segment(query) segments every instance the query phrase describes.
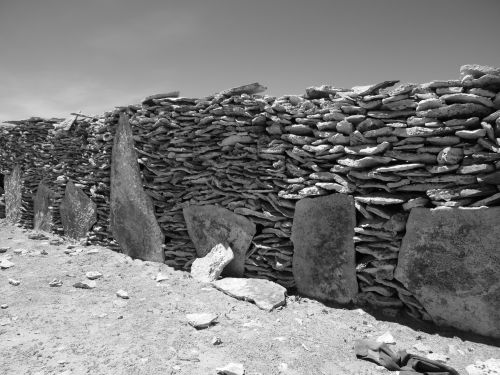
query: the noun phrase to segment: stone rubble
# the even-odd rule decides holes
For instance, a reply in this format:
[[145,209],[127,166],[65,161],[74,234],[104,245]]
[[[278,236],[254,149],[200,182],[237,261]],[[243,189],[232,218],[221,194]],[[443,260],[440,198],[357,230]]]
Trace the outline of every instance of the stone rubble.
[[402,310],[416,318],[430,319],[422,304],[393,276],[411,208],[500,206],[500,71],[496,68],[464,64],[460,79],[419,84],[401,84],[391,81],[349,89],[325,86],[307,88],[304,95],[286,95],[278,98],[260,94],[264,88],[258,84],[246,85],[202,98],[180,97],[177,92],[150,96],[139,104],[119,107],[100,116],[77,115],[68,120],[31,118],[24,121],[11,121],[12,126],[0,128],[0,171],[11,185],[19,186],[21,194],[5,197],[10,219],[33,228],[33,199],[41,180],[53,193],[50,206],[53,216],[53,233],[63,234],[63,227],[58,209],[68,181],[73,181],[96,205],[97,221],[86,237],[87,242],[117,248],[109,227],[111,149],[120,114],[125,112],[130,118],[143,186],[152,201],[156,218],[165,236],[165,264],[188,271],[198,255],[182,212],[192,206],[215,205],[247,218],[257,227],[244,259],[243,276],[268,279],[289,288],[296,286],[291,264],[294,252],[291,235],[296,202],[302,199],[339,193],[353,195],[356,214],[356,225],[353,238],[356,254],[357,302],[368,304],[391,314]]

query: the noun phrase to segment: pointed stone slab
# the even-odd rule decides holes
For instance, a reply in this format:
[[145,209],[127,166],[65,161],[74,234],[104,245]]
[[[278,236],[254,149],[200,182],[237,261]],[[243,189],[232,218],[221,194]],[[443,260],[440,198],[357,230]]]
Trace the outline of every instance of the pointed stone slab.
[[134,258],[151,261],[164,262],[165,257],[163,249],[164,241],[164,236],[155,217],[153,203],[144,191],[134,144],[132,130],[127,116],[121,113],[114,140],[112,155],[111,175],[110,224],[114,239],[118,242],[124,253]]
[[11,223],[18,223],[21,218],[22,196],[21,187],[22,189],[21,173],[20,166],[16,165],[10,174],[4,176],[4,187],[5,210],[6,220]]
[[399,254],[398,265],[395,272],[395,278],[402,282],[408,290],[412,292],[433,319],[436,324],[450,326],[488,336],[500,338],[500,254],[498,250],[500,245],[500,206],[490,208],[459,208],[437,209],[416,208],[411,211]]
[[96,205],[80,188],[76,187],[72,181],[68,181],[66,187],[64,196],[59,207],[61,219],[65,236],[75,239],[85,238],[88,232],[97,219]]
[[355,223],[355,210],[353,197],[342,194],[335,194],[316,198],[307,198],[299,201],[296,206],[292,230],[292,240],[294,245],[293,264],[293,272],[298,291],[303,295],[321,300],[342,303],[349,303],[356,295],[358,289],[355,272],[355,252],[353,239]]
[[52,212],[49,207],[52,205],[52,201],[54,197],[54,192],[50,190],[44,182],[40,182],[37,189],[37,192],[34,199],[34,230],[40,231],[51,232],[53,219]]
[[256,231],[255,224],[245,217],[234,213],[229,210],[219,206],[212,205],[198,206],[193,205],[183,209],[183,212],[189,235],[195,247],[198,257],[204,257],[216,245],[220,243],[228,246],[233,250],[234,258],[224,269],[223,274],[227,276],[242,277],[244,273],[244,267],[245,257]]
[[277,307],[284,305],[286,300],[286,288],[269,280],[261,279],[229,278],[225,278],[211,283],[215,288],[235,298],[247,301],[253,302],[261,309],[268,311],[270,311]]

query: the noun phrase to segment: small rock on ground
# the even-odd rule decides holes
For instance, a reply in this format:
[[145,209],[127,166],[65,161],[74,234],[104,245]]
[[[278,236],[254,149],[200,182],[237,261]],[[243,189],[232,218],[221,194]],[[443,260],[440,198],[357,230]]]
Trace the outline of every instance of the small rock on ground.
[[14,285],[12,286],[16,286],[20,285],[21,281],[19,280],[14,279],[10,278],[8,280],[9,284]]
[[388,331],[376,338],[377,343],[378,342],[388,344],[396,344],[395,340],[391,333]]
[[78,282],[72,285],[76,288],[87,289],[94,289],[96,286],[96,282],[92,280],[89,281],[85,280],[84,281]]
[[49,284],[50,287],[58,287],[62,286],[63,283],[62,280],[58,279],[53,279]]
[[116,293],[117,296],[123,299],[129,299],[129,296],[127,292],[123,290],[118,290]]
[[238,363],[229,363],[229,364],[223,367],[219,368],[216,369],[218,375],[244,375],[245,371],[243,365]]
[[90,271],[86,272],[86,277],[90,280],[94,280],[99,278],[102,277],[102,273],[101,273],[97,271]]
[[10,247],[0,247],[0,253],[4,253],[11,249]]
[[215,323],[218,317],[216,314],[208,313],[194,313],[192,314],[187,314],[186,317],[190,325],[197,329],[201,329],[206,328]]
[[7,269],[13,267],[15,264],[12,262],[6,259],[1,259],[0,262],[0,268],[3,269]]

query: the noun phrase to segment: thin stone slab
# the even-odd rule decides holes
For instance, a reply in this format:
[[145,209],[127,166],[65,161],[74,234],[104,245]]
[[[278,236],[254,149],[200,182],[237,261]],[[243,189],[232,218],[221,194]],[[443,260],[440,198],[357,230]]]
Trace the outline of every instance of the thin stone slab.
[[34,230],[40,231],[51,232],[53,219],[52,214],[50,207],[52,205],[52,201],[54,197],[54,192],[50,190],[48,186],[44,182],[40,182],[37,189],[37,192],[34,198]]
[[333,194],[328,196],[302,199],[297,203],[292,228],[292,241],[294,245],[293,264],[293,274],[299,293],[313,298],[340,303],[348,303],[355,298],[358,289],[355,272],[355,252],[353,239],[356,222],[354,202],[352,197],[344,194]]
[[498,248],[500,241],[500,206],[491,208],[473,208],[433,209],[417,208],[412,210],[407,223],[406,234],[402,242],[395,276],[418,300],[437,324],[450,326],[488,336],[500,338],[500,255]]
[[73,182],[69,181],[66,186],[65,193],[60,205],[60,214],[65,236],[75,239],[85,238],[88,232],[97,220],[97,206],[81,189],[75,186]]
[[235,298],[247,301],[253,302],[261,309],[268,311],[270,311],[277,307],[284,305],[286,300],[286,288],[269,280],[261,279],[229,278],[225,278],[211,283],[215,288]]
[[195,246],[198,257],[204,257],[216,244],[223,244],[228,246],[233,250],[234,258],[225,268],[223,274],[229,276],[242,277],[244,273],[244,267],[245,257],[256,231],[255,224],[243,216],[234,213],[222,207],[212,205],[198,206],[193,205],[183,209],[183,213],[190,238]]
[[150,198],[143,189],[143,182],[140,175],[131,127],[127,116],[121,113],[114,140],[112,155],[111,178],[110,224],[114,239],[118,242],[124,253],[134,258],[151,261],[163,262],[165,258],[163,249],[164,237],[155,216],[153,204]]
[[5,194],[4,198],[5,202],[5,212],[6,220],[11,223],[18,223],[21,218],[22,194],[21,190],[22,186],[20,165],[16,165],[10,174],[4,176],[4,184]]

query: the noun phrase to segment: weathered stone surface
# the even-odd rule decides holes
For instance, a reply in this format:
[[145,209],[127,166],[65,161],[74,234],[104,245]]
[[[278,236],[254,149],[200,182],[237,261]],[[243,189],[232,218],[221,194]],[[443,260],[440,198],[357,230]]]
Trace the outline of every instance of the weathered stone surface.
[[204,257],[216,244],[223,244],[229,246],[232,250],[234,254],[234,258],[226,267],[223,274],[228,276],[243,277],[244,269],[245,256],[256,230],[255,225],[249,220],[243,216],[234,213],[222,207],[210,205],[202,206],[196,206],[192,205],[183,209],[183,213],[186,223],[189,235],[195,247],[198,257]]
[[479,117],[483,117],[488,115],[492,112],[489,108],[484,106],[480,104],[472,103],[468,103],[466,104],[453,104],[437,108],[417,112],[417,115],[423,117],[428,117],[441,119],[460,118],[464,118],[476,116]]
[[403,240],[395,276],[400,281],[412,292],[437,324],[447,325],[500,339],[500,280],[498,273],[500,266],[500,254],[497,247],[500,242],[500,207],[476,209],[430,209],[418,208],[411,211],[407,225],[406,234]]
[[21,189],[22,185],[20,165],[16,165],[10,174],[9,174],[4,177],[5,198],[5,216],[7,220],[12,223],[18,223],[21,217],[22,196]]
[[353,241],[355,222],[355,211],[352,197],[341,194],[332,194],[332,195],[316,198],[308,198],[301,200],[297,203],[293,222],[292,235],[292,240],[294,244],[293,265],[293,272],[298,291],[304,295],[322,300],[347,303],[353,299],[357,292],[357,283],[355,273],[355,254]]
[[50,232],[52,227],[52,212],[50,208],[49,208],[52,204],[54,193],[41,181],[37,188],[37,192],[34,198],[34,229],[47,232]]
[[69,181],[66,186],[65,193],[60,205],[60,215],[65,235],[71,238],[78,239],[84,238],[97,219],[96,204],[79,188],[75,186],[73,182]]
[[270,311],[275,308],[285,304],[285,299],[286,289],[282,286],[271,281],[263,279],[228,278],[225,278],[211,283],[215,288],[235,298],[248,301],[253,302],[260,308],[264,310]]
[[222,244],[218,244],[213,247],[207,255],[201,258],[197,258],[192,264],[191,269],[191,276],[196,280],[203,282],[211,282],[216,280],[220,275],[226,266],[233,260],[234,256],[233,252],[230,247],[227,247]]
[[115,135],[112,155],[111,180],[110,223],[114,239],[119,243],[125,254],[135,258],[151,261],[163,262],[165,258],[163,248],[164,236],[155,217],[153,205],[150,198],[144,192],[142,180],[139,171],[132,133],[128,118],[122,112]]

